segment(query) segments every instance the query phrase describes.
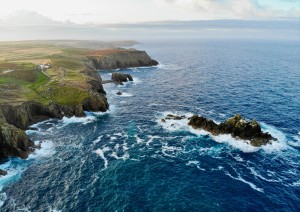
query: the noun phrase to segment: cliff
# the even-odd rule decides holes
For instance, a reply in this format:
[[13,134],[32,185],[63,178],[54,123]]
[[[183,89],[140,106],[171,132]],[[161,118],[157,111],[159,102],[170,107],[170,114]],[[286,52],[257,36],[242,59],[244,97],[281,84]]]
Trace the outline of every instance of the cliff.
[[140,51],[133,49],[116,49],[110,50],[106,50],[94,51],[89,53],[88,56],[89,60],[93,61],[94,67],[98,69],[111,70],[111,69],[124,68],[138,67],[145,66],[153,66],[158,65],[158,62],[152,59],[151,58],[145,51]]
[[[42,103],[33,101],[25,101],[17,105],[9,104],[0,104],[0,159],[12,156],[23,158],[27,158],[29,153],[34,149],[34,144],[28,137],[24,131],[32,124],[51,118],[56,118],[60,119],[64,116],[70,117],[73,116],[85,116],[84,111],[98,111],[105,112],[109,107],[102,84],[101,79],[96,71],[91,70],[87,70],[84,72],[88,79],[89,87],[85,90],[86,94],[86,98],[82,99],[78,103],[69,105],[51,101],[46,105]],[[66,98],[78,98],[75,94]],[[93,75],[98,77],[90,77]]]
[[[158,63],[153,60],[143,51],[120,49],[109,49],[94,51],[93,48],[75,48],[65,41],[66,45],[61,45],[61,42],[48,42],[44,43],[41,41],[33,42],[0,43],[0,159],[6,158],[12,156],[23,158],[27,158],[29,153],[35,149],[34,143],[28,137],[24,131],[32,124],[51,118],[56,118],[60,119],[64,116],[85,116],[84,111],[106,111],[109,107],[102,84],[102,80],[97,70],[102,69],[108,69],[155,65]],[[81,46],[90,46],[90,42],[79,41]]]

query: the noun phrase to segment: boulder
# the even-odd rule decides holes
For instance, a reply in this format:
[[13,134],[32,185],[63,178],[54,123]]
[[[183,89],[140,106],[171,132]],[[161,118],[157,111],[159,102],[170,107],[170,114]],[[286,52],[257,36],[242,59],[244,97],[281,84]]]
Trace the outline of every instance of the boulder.
[[164,119],[171,120],[169,119],[177,120],[181,120],[187,117],[183,116],[179,116],[171,114],[168,114],[166,118]]
[[130,74],[116,73],[112,73],[112,78],[111,76],[112,81],[116,83],[116,84],[120,84],[123,85],[123,82],[132,81],[133,81],[133,79],[131,75]]

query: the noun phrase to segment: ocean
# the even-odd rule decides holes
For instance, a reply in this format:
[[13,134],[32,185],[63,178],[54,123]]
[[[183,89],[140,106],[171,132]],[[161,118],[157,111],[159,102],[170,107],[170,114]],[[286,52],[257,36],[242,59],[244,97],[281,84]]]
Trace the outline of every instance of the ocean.
[[[116,71],[131,74],[135,80],[122,85],[106,84],[105,88],[110,106],[110,110],[104,113],[89,113],[83,118],[70,117],[59,120],[48,120],[34,125],[40,130],[27,132],[35,143],[42,142],[42,148],[36,151],[27,159],[11,158],[1,163],[0,168],[8,170],[8,175],[0,178],[0,211],[300,211],[300,41],[232,40],[169,40],[161,41],[157,40],[138,45],[138,49],[146,50],[149,55],[161,64],[156,67],[146,67],[125,69]],[[262,147],[254,147],[241,140],[235,139],[228,135],[213,136],[202,130],[194,130],[187,126],[187,120],[175,120],[164,123],[160,121],[169,113],[188,116],[198,113],[219,123],[238,113],[248,119],[255,119],[260,122],[264,131],[272,134],[278,141]],[[112,73],[108,71],[100,71],[102,79],[109,79]],[[123,92],[121,96],[115,95],[119,91]]]

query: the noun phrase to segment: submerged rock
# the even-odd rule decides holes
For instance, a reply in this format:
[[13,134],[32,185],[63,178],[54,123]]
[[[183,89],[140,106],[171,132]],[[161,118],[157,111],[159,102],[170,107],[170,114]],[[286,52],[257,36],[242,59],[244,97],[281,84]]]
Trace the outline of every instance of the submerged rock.
[[122,95],[122,92],[118,91],[120,92],[115,93],[118,95]]
[[217,124],[213,121],[201,116],[195,115],[189,118],[189,125],[196,129],[203,129],[215,135],[226,134],[230,134],[234,137],[237,137],[246,140],[250,140],[250,144],[257,147],[268,144],[273,140],[278,140],[272,137],[269,133],[262,132],[259,123],[254,120],[248,121],[242,117],[238,113],[233,117],[229,118],[224,122]]
[[131,75],[130,74],[116,73],[112,73],[112,77],[111,78],[115,83],[123,85],[123,82],[132,81],[133,81],[133,79]]
[[187,117],[185,116],[179,116],[171,114],[168,114],[166,118],[165,119],[169,120],[167,119],[171,120],[169,119],[177,120],[181,120]]
[[7,171],[0,169],[0,176],[5,176],[7,173]]

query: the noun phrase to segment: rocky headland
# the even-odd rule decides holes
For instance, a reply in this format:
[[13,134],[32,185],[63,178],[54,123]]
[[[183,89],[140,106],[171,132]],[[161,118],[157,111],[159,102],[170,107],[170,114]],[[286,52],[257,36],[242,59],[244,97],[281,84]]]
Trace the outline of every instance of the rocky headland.
[[[136,50],[114,49],[110,49],[102,50],[106,52],[104,62],[102,62],[102,57],[94,53],[102,51],[92,51],[88,49],[79,49],[72,47],[68,47],[60,48],[47,42],[44,47],[39,41],[36,48],[33,44],[21,43],[12,45],[10,44],[1,43],[6,49],[11,48],[12,52],[21,48],[23,54],[27,50],[23,48],[28,44],[28,53],[32,58],[28,60],[28,55],[21,55],[17,55],[16,60],[8,60],[3,56],[0,60],[0,160],[11,156],[15,157],[26,158],[36,147],[25,132],[32,124],[51,118],[61,119],[65,116],[68,117],[75,116],[80,117],[85,115],[84,111],[100,112],[104,112],[110,108],[106,97],[106,93],[103,88],[102,80],[98,72],[99,69],[107,69],[142,66],[149,65],[155,65],[158,63],[153,60],[144,52]],[[130,75],[115,73],[113,79],[116,82],[121,83],[125,80],[133,80]],[[34,50],[41,51],[48,54],[42,59],[38,51],[35,58],[33,55]],[[0,175],[4,175],[6,172],[0,169]],[[10,54],[7,58],[12,58]],[[29,62],[24,62],[25,58]]]
[[[229,118],[224,122],[217,124],[213,121],[206,118],[202,116],[194,115],[188,118],[188,124],[195,129],[202,129],[214,135],[229,134],[233,137],[242,139],[250,141],[250,145],[257,147],[265,145],[277,140],[277,139],[273,137],[268,133],[262,131],[259,123],[255,120],[249,121],[244,118],[241,115],[237,114],[233,117]],[[169,114],[161,121],[164,123],[169,119],[178,120],[184,119],[188,117]]]
[[151,57],[144,51],[140,51],[133,49],[115,49],[111,50],[109,49],[105,49],[107,50],[93,51],[88,54],[89,61],[90,60],[91,60],[97,69],[101,69],[108,70],[122,68],[140,67],[147,66],[153,66],[158,65],[158,61],[151,59]]

